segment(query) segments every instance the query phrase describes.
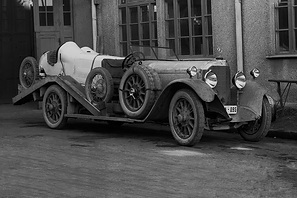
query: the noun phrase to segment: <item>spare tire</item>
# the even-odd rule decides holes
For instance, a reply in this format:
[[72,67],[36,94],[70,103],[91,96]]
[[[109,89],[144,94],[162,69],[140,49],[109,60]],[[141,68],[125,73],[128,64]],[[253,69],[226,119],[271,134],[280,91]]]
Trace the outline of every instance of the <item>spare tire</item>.
[[132,118],[137,119],[141,119],[145,117],[149,112],[155,101],[157,96],[157,91],[160,89],[161,85],[159,77],[157,73],[149,67],[141,65],[134,65],[125,72],[121,80],[119,88],[119,98],[120,104],[125,114]]
[[87,99],[92,103],[96,105],[100,103],[101,102],[109,102],[112,100],[114,91],[114,84],[111,75],[107,69],[101,67],[97,67],[97,68],[92,69],[90,73],[88,74],[85,85],[85,91]]
[[34,84],[37,79],[38,75],[38,65],[36,59],[33,57],[25,57],[20,66],[19,73],[19,79],[21,86],[25,89],[29,88],[30,87]]

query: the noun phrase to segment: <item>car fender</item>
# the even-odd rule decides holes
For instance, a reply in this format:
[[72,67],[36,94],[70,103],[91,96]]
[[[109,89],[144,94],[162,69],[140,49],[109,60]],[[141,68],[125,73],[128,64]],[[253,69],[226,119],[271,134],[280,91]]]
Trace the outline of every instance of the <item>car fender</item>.
[[232,122],[241,122],[254,120],[260,117],[262,113],[262,105],[263,97],[267,95],[267,90],[264,88],[258,83],[254,81],[250,80],[248,80],[245,87],[244,88],[239,95],[238,112],[236,115],[232,115]]
[[163,90],[159,95],[158,99],[157,100],[146,118],[146,120],[162,120],[167,119],[168,115],[168,112],[171,99],[176,92],[176,91],[181,89],[186,88],[193,90],[203,102],[211,102],[215,99],[216,94],[205,82],[197,79],[178,79],[169,83]]

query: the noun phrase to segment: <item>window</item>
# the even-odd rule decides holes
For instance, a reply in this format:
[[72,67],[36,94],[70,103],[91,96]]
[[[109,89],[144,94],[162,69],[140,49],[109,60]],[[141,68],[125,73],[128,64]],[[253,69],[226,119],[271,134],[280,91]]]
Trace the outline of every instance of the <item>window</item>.
[[126,56],[129,52],[128,46],[133,45],[157,46],[157,10],[155,0],[142,1],[142,3],[128,3],[127,4],[125,0],[121,0],[119,9],[120,9],[120,35],[121,54]]
[[295,53],[297,52],[297,0],[280,0],[276,7],[275,6],[277,18],[276,27],[276,52],[279,54],[286,53],[290,54]]
[[53,5],[53,1],[51,0],[39,0],[39,10],[40,26],[53,26],[54,24],[54,20]]
[[203,56],[205,57],[213,55],[213,44],[212,29],[211,6],[211,0],[165,0],[166,10],[165,9],[166,17],[166,42],[169,47],[174,49],[176,53],[180,55]]

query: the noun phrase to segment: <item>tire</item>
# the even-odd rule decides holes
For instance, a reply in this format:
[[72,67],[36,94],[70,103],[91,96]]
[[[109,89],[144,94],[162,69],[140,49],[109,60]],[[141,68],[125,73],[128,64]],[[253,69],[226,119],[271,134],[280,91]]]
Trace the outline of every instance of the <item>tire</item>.
[[36,82],[38,75],[38,65],[36,59],[33,57],[26,57],[22,62],[20,66],[19,73],[19,80],[21,85],[24,89],[28,89],[30,87]]
[[157,74],[154,74],[154,71],[148,67],[140,65],[136,66],[132,66],[129,70],[127,70],[124,74],[121,80],[119,88],[119,98],[120,104],[123,110],[123,112],[131,118],[138,119],[144,118],[148,114],[156,99],[156,95],[155,90],[161,86],[156,84],[159,83],[160,85],[160,80],[155,78],[159,78]]
[[43,109],[43,116],[46,123],[50,128],[55,129],[61,129],[65,126],[67,122],[67,118],[65,116],[67,109],[67,95],[65,91],[60,87],[57,85],[52,85],[47,89],[43,98],[42,111]]
[[178,143],[179,144],[185,146],[192,146],[196,143],[200,141],[204,131],[205,122],[205,118],[203,106],[198,96],[192,91],[187,89],[183,89],[176,92],[172,99],[170,103],[169,110],[169,122],[171,131],[173,136]]
[[260,118],[254,121],[251,121],[239,128],[239,132],[241,136],[244,140],[255,142],[257,142],[263,139],[267,134],[270,128],[272,117],[271,107],[266,97],[263,98],[262,107],[262,114]]
[[101,102],[109,102],[112,100],[114,91],[114,85],[112,77],[110,73],[107,69],[101,67],[97,67],[97,68],[92,69],[90,73],[88,74],[85,85],[85,91],[87,99],[92,103],[96,105],[100,103]]

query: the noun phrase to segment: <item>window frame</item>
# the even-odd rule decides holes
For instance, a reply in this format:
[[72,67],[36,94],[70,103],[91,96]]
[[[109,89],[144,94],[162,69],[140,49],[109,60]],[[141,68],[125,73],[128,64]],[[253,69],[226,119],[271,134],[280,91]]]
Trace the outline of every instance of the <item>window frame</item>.
[[[194,57],[201,58],[210,57],[214,57],[214,52],[213,48],[214,40],[212,26],[212,13],[208,13],[207,1],[212,2],[209,0],[201,0],[201,16],[192,16],[192,0],[187,0],[188,12],[188,17],[179,17],[180,14],[178,10],[178,4],[177,0],[173,0],[173,18],[167,18],[168,9],[166,4],[165,8],[165,12],[166,36],[166,45],[169,46],[169,40],[174,40],[174,48],[176,53],[179,57],[186,58],[190,58]],[[198,17],[201,18],[202,30],[202,35],[193,35],[193,20]],[[189,32],[189,36],[182,36],[180,32],[180,27],[179,20],[183,20],[188,19]],[[189,38],[189,54],[185,55],[181,54],[181,47],[179,39],[183,38]],[[202,45],[201,54],[194,54],[194,39],[200,37],[202,38]],[[169,37],[167,33],[169,28],[168,25],[168,21],[172,21],[173,19],[174,24],[174,37]],[[211,23],[211,27],[208,26],[207,20],[208,16]],[[208,39],[211,38],[211,42],[210,42],[212,46],[209,46]],[[209,27],[212,33],[208,35]]]
[[[297,54],[297,43],[296,45],[297,39],[297,23],[295,20],[297,13],[297,3],[295,6],[294,4],[294,0],[287,0],[287,5],[279,5],[283,2],[279,1],[277,2],[274,7],[275,11],[275,30],[275,50],[277,55],[284,55],[289,54],[287,55],[293,54]],[[288,28],[283,28],[282,30],[279,26],[280,22],[280,14],[279,10],[282,8],[286,8],[287,6],[288,11],[287,16],[288,14]],[[289,42],[288,50],[281,50],[280,37],[279,33],[284,31],[288,31],[288,44]]]
[[[158,46],[157,23],[157,10],[155,10],[154,5],[156,8],[156,0],[146,0],[139,2],[127,2],[127,0],[120,0],[119,7],[119,15],[120,21],[119,19],[120,39],[120,54],[123,55],[128,55],[129,53],[129,47],[130,45],[138,43],[138,45],[143,45],[143,42],[149,42],[150,47],[151,46]],[[142,21],[142,7],[146,7],[144,6],[149,6],[148,21]],[[131,14],[130,9],[132,8],[137,8],[137,13],[138,21],[132,23],[131,20]],[[137,25],[138,29],[138,39],[132,40],[132,35],[131,26],[133,25]],[[149,30],[149,38],[143,38],[143,34],[142,28],[144,24],[148,24]],[[122,16],[122,10],[125,10],[125,24],[123,21]],[[126,27],[126,37],[124,40],[123,35],[123,27]],[[156,16],[154,19],[154,14],[156,11]],[[154,36],[155,32],[157,34]],[[155,27],[155,31],[154,33],[154,29]]]

